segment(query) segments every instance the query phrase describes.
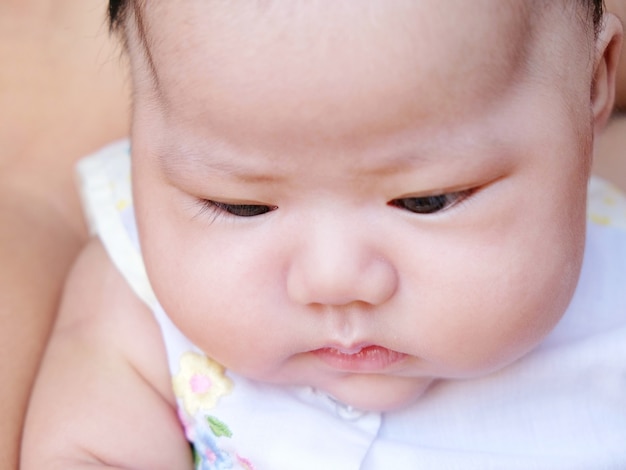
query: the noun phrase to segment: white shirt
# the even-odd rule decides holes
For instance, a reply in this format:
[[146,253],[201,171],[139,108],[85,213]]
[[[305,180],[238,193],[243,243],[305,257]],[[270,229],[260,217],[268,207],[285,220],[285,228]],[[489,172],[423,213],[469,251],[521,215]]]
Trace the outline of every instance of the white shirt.
[[626,198],[605,182],[594,178],[590,183],[587,240],[580,282],[571,303],[559,324],[538,347],[512,365],[480,379],[439,381],[409,408],[383,414],[354,410],[311,388],[283,388],[250,381],[224,369],[201,352],[170,322],[153,294],[143,266],[132,208],[129,143],[120,141],[79,162],[83,197],[93,232],[100,237],[112,260],[137,294],[151,307],[161,328],[178,401],[181,421],[198,454],[196,469],[364,469],[421,469],[626,470]]

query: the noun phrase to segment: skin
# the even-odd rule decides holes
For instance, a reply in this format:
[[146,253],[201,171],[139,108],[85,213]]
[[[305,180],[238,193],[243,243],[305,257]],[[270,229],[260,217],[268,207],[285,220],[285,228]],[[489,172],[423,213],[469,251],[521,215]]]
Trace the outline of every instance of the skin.
[[623,191],[626,191],[626,115],[622,112],[616,112],[603,132],[601,137],[597,141],[594,152],[596,156],[594,163],[594,173],[606,179],[614,184]]
[[[626,191],[626,135],[626,48],[622,46],[622,50],[617,73],[615,110],[612,118],[596,143],[594,152],[595,158],[593,171],[597,174],[617,185],[622,191]],[[607,9],[617,15],[623,22],[626,18],[626,0],[606,0]]]
[[[431,0],[418,3],[372,1],[367,9],[347,1],[324,10],[309,2],[292,9],[279,2],[268,7],[200,2],[152,4],[143,14],[143,24],[149,24],[150,64],[132,20],[127,26],[135,95],[133,122],[133,184],[142,248],[153,289],[176,325],[208,354],[236,372],[255,379],[282,384],[314,386],[351,405],[372,410],[391,410],[419,398],[434,380],[482,376],[507,365],[538,344],[563,314],[577,282],[584,239],[585,183],[589,171],[592,136],[610,116],[621,27],[610,14],[595,46],[588,31],[559,8],[548,8],[535,18],[518,11],[514,2],[447,5]],[[165,354],[151,313],[133,296],[96,241],[89,244],[71,275],[58,324],[38,381],[28,419],[23,468],[80,468],[99,465],[111,468],[187,468],[190,464],[188,448],[177,422]],[[356,362],[368,370],[342,370],[323,358],[327,347],[353,354],[363,345],[377,345],[375,357]],[[444,193],[457,202],[438,214],[421,215],[393,206]],[[208,201],[273,209],[255,217],[237,217]]]
[[[622,112],[626,111],[626,48],[623,47],[621,53],[618,69],[618,78],[616,84],[616,97],[615,104],[618,109]],[[606,0],[606,8],[620,18],[622,22],[626,21],[626,0]]]
[[18,468],[19,445],[22,424],[31,386],[57,310],[64,280],[74,259],[88,239],[74,187],[73,166],[78,157],[124,135],[129,122],[123,64],[117,59],[119,50],[106,31],[103,1],[65,0],[21,0],[17,2],[2,0],[0,6],[0,138],[2,149],[0,156],[0,325],[0,399],[0,467],[4,469]]

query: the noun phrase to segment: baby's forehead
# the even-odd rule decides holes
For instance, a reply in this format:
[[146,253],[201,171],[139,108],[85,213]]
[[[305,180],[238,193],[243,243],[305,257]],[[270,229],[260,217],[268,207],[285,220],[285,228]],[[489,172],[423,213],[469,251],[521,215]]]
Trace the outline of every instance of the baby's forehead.
[[[436,32],[440,32],[441,26],[453,24],[454,28],[448,30],[448,35],[456,36],[460,33],[480,35],[490,31],[494,34],[516,33],[520,28],[527,29],[533,17],[539,17],[555,1],[537,0],[449,0],[444,2],[437,0],[345,0],[333,2],[314,0],[304,2],[289,0],[252,0],[243,2],[209,1],[187,0],[182,9],[177,2],[135,2],[135,10],[142,18],[140,25],[144,31],[150,29],[148,36],[160,36],[157,29],[150,25],[163,22],[179,22],[178,33],[182,35],[202,29],[207,33],[227,32],[233,35],[256,35],[257,39],[269,36],[287,38],[295,31],[308,36],[308,40],[323,39],[340,29],[346,38],[375,30],[383,31],[398,28],[406,31],[423,33],[425,39]],[[439,40],[447,35],[438,34]],[[366,39],[376,38],[370,35]],[[342,39],[336,35],[334,39]]]
[[279,72],[285,67],[301,60],[320,67],[334,68],[354,66],[357,57],[371,62],[370,68],[385,67],[395,59],[415,58],[426,68],[433,67],[433,78],[447,65],[452,65],[458,75],[466,77],[477,69],[508,73],[507,67],[525,53],[535,23],[534,5],[546,2],[525,0],[451,0],[444,2],[437,0],[368,0],[327,2],[319,0],[306,1],[276,0],[236,2],[216,1],[186,1],[184,10],[177,2],[146,2],[141,13],[140,30],[158,66],[172,58],[180,68],[202,65],[201,60],[176,61],[195,52],[202,52],[208,61],[214,64],[230,65],[236,61],[245,67],[263,58]]
[[[518,56],[525,51],[535,29],[545,22],[546,12],[562,2],[551,0],[449,0],[445,2],[438,0],[345,0],[334,2],[315,0],[304,2],[288,0],[275,0],[236,2],[187,0],[182,5],[178,2],[142,2],[134,10],[139,13],[139,30],[151,52],[175,55],[185,51],[181,46],[203,46],[217,58],[232,52],[235,59],[242,45],[250,55],[272,46],[278,51],[286,51],[290,45],[292,55],[316,54],[331,57],[335,52],[352,47],[356,52],[365,47],[384,54],[384,48],[376,48],[376,43],[390,46],[387,55],[392,56],[399,46],[399,37],[417,53],[428,51],[458,61],[454,52],[472,48],[499,61],[506,54]],[[448,49],[435,49],[442,44],[452,44]],[[470,54],[470,59],[478,58],[478,54]],[[581,3],[567,0],[568,5]]]
[[[146,2],[136,23],[141,34],[131,38],[131,57],[143,56],[160,89],[161,100],[171,107],[178,107],[178,117],[193,120],[214,109],[233,113],[233,119],[246,119],[260,111],[273,116],[272,124],[277,130],[296,120],[306,126],[324,121],[328,128],[343,129],[358,114],[393,119],[392,113],[406,112],[407,119],[456,115],[478,105],[486,105],[533,67],[546,76],[563,64],[549,56],[560,47],[570,46],[573,32],[582,23],[572,15],[563,16],[563,7],[546,0],[420,0],[355,0],[298,2],[289,0],[231,2],[214,0],[187,0],[183,2]],[[553,77],[552,86],[567,86]]]
[[[406,24],[425,31],[447,19],[452,21],[461,30],[466,22],[479,30],[492,27],[503,22],[509,25],[528,25],[545,16],[547,11],[560,9],[561,14],[567,10],[577,14],[564,16],[583,24],[592,19],[592,0],[474,0],[470,2],[463,0],[422,0],[418,2],[411,0],[343,0],[335,2],[324,0],[312,0],[304,2],[289,0],[250,0],[235,3],[222,0],[187,0],[182,2],[148,2],[140,0],[128,0],[132,10],[149,21],[142,21],[144,29],[156,20],[184,19],[188,26],[199,23],[209,24],[213,21],[227,23],[238,34],[245,34],[251,21],[264,26],[278,27],[288,25],[314,24],[321,34],[331,25],[340,23],[348,31],[359,28],[364,19],[382,28],[390,24],[386,20],[398,13],[402,14]],[[483,20],[480,25],[472,21],[475,17]],[[588,15],[582,15],[580,11],[587,11]],[[500,33],[507,31],[501,28]]]

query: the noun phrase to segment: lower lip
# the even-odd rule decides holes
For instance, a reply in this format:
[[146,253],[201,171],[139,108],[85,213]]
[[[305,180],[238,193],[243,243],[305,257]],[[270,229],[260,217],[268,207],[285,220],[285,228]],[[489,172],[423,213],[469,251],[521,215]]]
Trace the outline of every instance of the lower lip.
[[401,353],[379,346],[367,346],[354,353],[346,353],[334,348],[323,348],[313,351],[313,354],[328,365],[338,370],[356,372],[374,372],[383,370],[387,368],[391,365],[399,362],[405,358],[406,354]]

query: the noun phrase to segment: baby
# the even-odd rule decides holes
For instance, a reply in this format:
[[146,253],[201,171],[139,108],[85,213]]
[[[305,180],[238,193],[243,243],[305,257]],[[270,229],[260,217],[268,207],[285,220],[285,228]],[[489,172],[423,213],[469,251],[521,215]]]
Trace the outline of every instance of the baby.
[[122,34],[131,63],[133,88],[132,169],[128,142],[114,145],[80,164],[87,212],[97,237],[84,251],[71,274],[57,325],[33,395],[24,439],[23,468],[252,469],[625,469],[626,460],[626,200],[606,183],[592,179],[590,208],[586,210],[593,139],[610,114],[622,28],[595,0],[364,0],[132,1],[110,1],[112,20]]

